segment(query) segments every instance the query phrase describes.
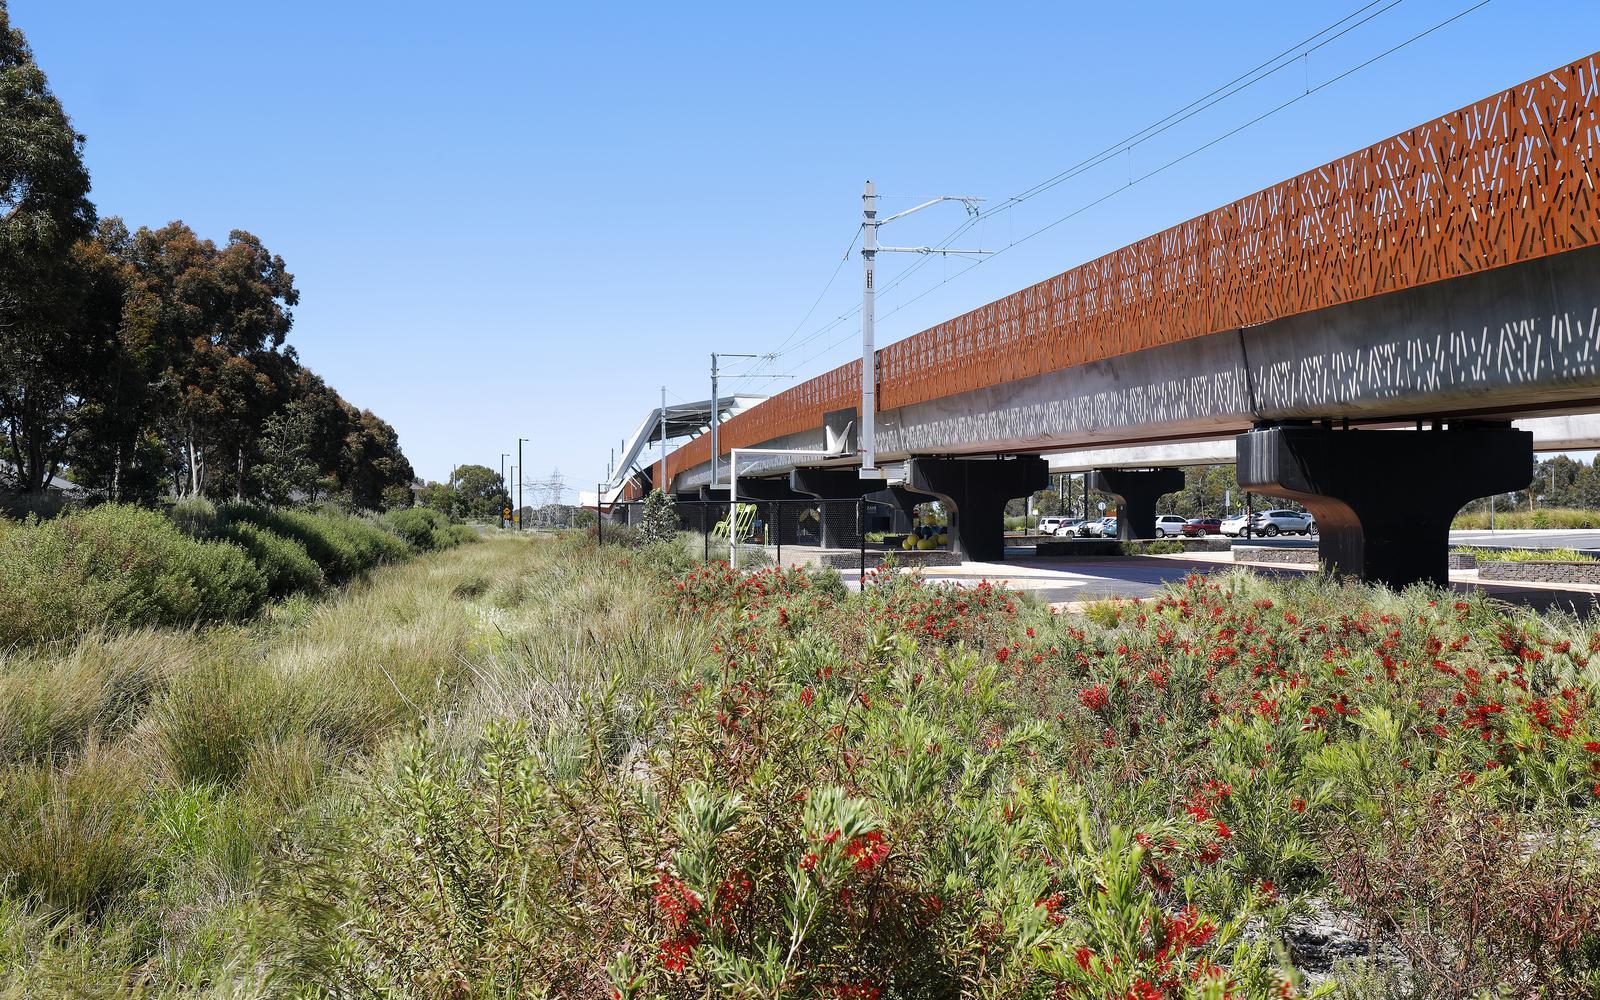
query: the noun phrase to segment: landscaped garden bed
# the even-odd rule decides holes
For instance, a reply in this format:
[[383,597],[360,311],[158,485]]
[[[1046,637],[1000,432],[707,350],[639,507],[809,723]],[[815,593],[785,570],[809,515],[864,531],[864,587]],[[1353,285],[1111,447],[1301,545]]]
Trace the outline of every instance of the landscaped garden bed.
[[[152,676],[155,710],[108,699],[103,736],[66,695],[91,666],[132,663],[149,636],[16,658],[8,666],[38,697],[5,709],[10,794],[0,817],[5,864],[26,875],[0,889],[11,936],[0,950],[0,981],[19,995],[86,996],[85,985],[137,981],[151,995],[226,982],[229,995],[894,998],[998,997],[1159,1000],[1416,997],[1591,997],[1600,971],[1600,719],[1596,715],[1600,638],[1592,625],[1418,587],[1402,594],[1314,577],[1194,576],[1147,602],[1099,602],[1068,616],[989,584],[954,590],[883,572],[853,594],[832,571],[696,565],[677,544],[603,549],[575,537],[534,544],[502,540],[395,571],[321,615],[300,607],[255,632],[163,639],[188,659]],[[287,621],[315,625],[303,642]]]

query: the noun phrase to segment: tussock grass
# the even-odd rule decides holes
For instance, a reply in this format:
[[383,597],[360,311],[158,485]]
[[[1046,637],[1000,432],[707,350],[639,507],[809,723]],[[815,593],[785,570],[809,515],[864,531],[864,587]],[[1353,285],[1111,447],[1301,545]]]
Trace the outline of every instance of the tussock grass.
[[[1500,530],[1565,529],[1600,528],[1600,511],[1562,508],[1548,508],[1535,510],[1497,511],[1493,519],[1493,527]],[[1485,511],[1458,514],[1453,520],[1452,528],[1460,530],[1486,530],[1491,528],[1490,512]]]

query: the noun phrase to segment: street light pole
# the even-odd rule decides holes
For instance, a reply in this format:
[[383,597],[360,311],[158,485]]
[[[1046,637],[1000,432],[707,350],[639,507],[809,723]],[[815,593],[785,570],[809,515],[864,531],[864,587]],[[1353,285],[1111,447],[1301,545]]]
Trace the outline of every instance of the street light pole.
[[516,518],[517,530],[524,530],[525,524],[521,516],[523,511],[523,501],[522,480],[525,476],[525,466],[523,462],[523,452],[522,445],[530,439],[518,438],[518,453],[517,502]]
[[961,196],[941,196],[881,220],[877,216],[875,184],[870,180],[865,183],[863,197],[863,278],[861,387],[858,449],[862,460],[859,472],[860,479],[884,479],[884,472],[876,466],[875,427],[877,371],[875,341],[875,257],[880,252],[904,252],[947,255],[984,254],[992,251],[922,247],[891,247],[878,245],[877,229],[883,225],[945,201],[960,201],[975,219],[978,214],[977,203],[983,199]]

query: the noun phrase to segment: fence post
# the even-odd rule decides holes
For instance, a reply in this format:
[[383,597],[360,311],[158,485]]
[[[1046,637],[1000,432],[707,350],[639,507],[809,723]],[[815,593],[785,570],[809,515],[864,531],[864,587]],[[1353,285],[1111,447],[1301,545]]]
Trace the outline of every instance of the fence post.
[[782,520],[785,501],[778,500],[773,502],[773,512],[776,519],[777,530],[775,534],[776,548],[776,563],[781,572],[783,564],[782,559],[782,543],[783,531]]
[[709,563],[709,545],[711,530],[711,526],[708,522],[711,511],[710,506],[711,501],[704,501],[702,505],[700,518],[703,541],[703,562]]
[[864,590],[866,547],[866,543],[864,531],[864,509],[867,501],[863,498],[857,500],[856,511],[856,529],[858,537],[859,551],[858,576],[858,586]]

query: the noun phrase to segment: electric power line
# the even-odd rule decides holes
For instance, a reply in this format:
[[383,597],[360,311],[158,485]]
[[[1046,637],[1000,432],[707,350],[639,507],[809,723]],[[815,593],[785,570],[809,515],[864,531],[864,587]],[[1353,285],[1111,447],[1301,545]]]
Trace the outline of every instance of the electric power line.
[[[887,318],[987,262],[1101,204],[1118,194],[1164,172],[1172,167],[1269,118],[1281,111],[1379,61],[1489,4],[1493,0],[1481,0],[1474,4],[1332,77],[1279,104],[1235,127],[1137,177],[1130,177],[1127,183],[1110,190],[1049,223],[1034,230],[975,261],[886,312],[882,318]],[[834,342],[793,367],[799,367],[824,355],[854,338],[854,332]]]
[[[1091,169],[1184,122],[1263,81],[1332,42],[1398,6],[1403,0],[1373,0],[1194,100],[1119,141],[1011,197],[992,208],[970,217],[933,247],[937,250],[947,248],[974,226],[1003,210],[1007,211]],[[849,248],[796,328],[775,348],[760,359],[752,359],[744,373],[761,375],[765,367],[822,337],[860,311],[859,303],[790,346],[791,342],[826,295],[846,261],[860,231],[858,226]],[[911,264],[878,290],[880,294],[890,293],[926,266],[933,253]],[[800,362],[801,366],[842,344],[847,337]],[[939,287],[972,269],[970,265],[932,287]],[[925,292],[892,309],[887,316],[921,298]],[[771,379],[751,390],[759,392],[777,380]],[[1302,98],[1314,92],[1308,83]],[[1007,250],[1021,240],[1006,245]],[[1130,175],[1128,187],[1135,183]]]

